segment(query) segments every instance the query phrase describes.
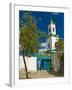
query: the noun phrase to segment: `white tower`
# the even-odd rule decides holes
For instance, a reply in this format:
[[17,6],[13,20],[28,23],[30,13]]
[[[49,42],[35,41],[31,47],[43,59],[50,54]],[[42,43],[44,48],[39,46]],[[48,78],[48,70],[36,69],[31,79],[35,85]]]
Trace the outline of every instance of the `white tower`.
[[58,38],[56,35],[56,26],[52,20],[51,18],[49,25],[48,26],[48,50],[52,51],[53,53],[56,49],[55,48],[55,43],[57,42]]

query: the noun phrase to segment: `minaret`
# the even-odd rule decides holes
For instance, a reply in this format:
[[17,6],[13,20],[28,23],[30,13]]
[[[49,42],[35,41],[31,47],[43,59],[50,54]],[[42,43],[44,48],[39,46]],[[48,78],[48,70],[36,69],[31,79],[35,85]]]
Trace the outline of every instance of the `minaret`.
[[56,35],[56,27],[53,21],[52,22],[52,17],[48,26],[48,35]]
[[52,20],[52,17],[48,26],[48,50],[53,51],[55,51],[55,44],[57,40],[56,35],[56,26]]

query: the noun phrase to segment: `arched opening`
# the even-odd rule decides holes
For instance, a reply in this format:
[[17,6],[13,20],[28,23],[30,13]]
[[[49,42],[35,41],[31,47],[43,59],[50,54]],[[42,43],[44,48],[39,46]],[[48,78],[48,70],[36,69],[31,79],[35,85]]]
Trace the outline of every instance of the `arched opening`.
[[54,31],[54,26],[53,28],[53,33]]

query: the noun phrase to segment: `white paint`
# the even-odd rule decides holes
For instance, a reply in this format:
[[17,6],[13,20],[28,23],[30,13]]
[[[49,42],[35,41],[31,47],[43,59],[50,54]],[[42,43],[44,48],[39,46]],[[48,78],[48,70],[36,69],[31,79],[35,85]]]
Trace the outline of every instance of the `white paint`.
[[[36,73],[37,69],[37,58],[35,57],[25,57],[26,64],[27,66],[28,72],[31,71],[35,71]],[[20,56],[19,61],[19,70],[25,69],[24,62],[23,63],[23,58],[24,57]]]
[[36,73],[37,69],[37,58],[35,57],[31,57],[30,59],[29,57],[28,66],[27,64],[28,71],[35,71]]
[[[56,35],[56,28],[55,24],[49,24],[48,27],[48,34],[52,34]],[[51,31],[52,32],[49,32],[49,28]],[[54,32],[53,30],[54,27]]]
[[[42,54],[44,54],[42,53],[48,50],[55,50],[55,43],[57,42],[58,38],[58,36],[56,34],[56,24],[53,24],[55,23],[51,20],[49,24],[48,25],[48,35],[52,35],[50,36],[49,36],[47,40],[45,41],[47,42],[41,43],[41,49],[39,49],[39,53]],[[55,35],[57,36],[52,36]]]
[[55,50],[55,43],[57,42],[58,38],[59,37],[54,37],[52,36],[48,38],[48,44],[50,44],[50,47],[48,47],[48,50]]
[[51,37],[52,41],[52,48],[50,49],[55,50],[55,43],[57,42],[57,38],[55,37]]
[[19,56],[19,70],[24,69],[24,65],[23,58],[22,56]]
[[[48,43],[47,41],[48,45],[48,50],[55,50],[55,43],[57,42],[58,38],[58,36],[56,34],[56,26],[52,20],[51,20],[49,25],[48,26],[48,35],[50,35],[51,33],[51,35],[48,39]],[[52,36],[55,35],[57,36]],[[49,48],[49,46],[50,46],[50,47]]]

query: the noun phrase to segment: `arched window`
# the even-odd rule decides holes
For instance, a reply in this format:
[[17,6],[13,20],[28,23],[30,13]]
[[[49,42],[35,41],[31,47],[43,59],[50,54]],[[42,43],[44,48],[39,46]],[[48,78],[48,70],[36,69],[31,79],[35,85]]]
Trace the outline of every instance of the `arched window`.
[[54,31],[54,26],[53,28],[53,33]]

